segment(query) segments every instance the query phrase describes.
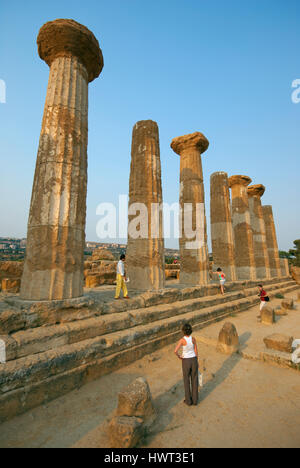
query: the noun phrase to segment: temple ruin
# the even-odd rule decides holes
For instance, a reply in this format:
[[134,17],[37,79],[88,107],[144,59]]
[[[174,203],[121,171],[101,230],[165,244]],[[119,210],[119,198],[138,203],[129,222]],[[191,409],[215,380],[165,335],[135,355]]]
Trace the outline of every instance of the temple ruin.
[[[18,288],[22,274],[20,297],[16,289],[2,291],[0,303],[0,336],[5,348],[5,362],[0,364],[0,423],[63,395],[178,340],[184,322],[190,322],[196,331],[259,305],[258,281],[262,280],[271,299],[298,290],[300,286],[291,277],[287,260],[280,261],[272,206],[261,206],[264,185],[249,186],[251,178],[244,175],[235,175],[229,178],[226,172],[215,172],[211,177],[211,229],[213,272],[219,267],[227,274],[226,294],[221,296],[217,276],[210,277],[210,270],[202,162],[202,155],[210,145],[203,133],[196,132],[173,139],[171,147],[180,157],[180,184],[178,188],[181,212],[180,264],[165,266],[159,131],[157,123],[151,120],[138,121],[133,127],[129,190],[128,241],[126,260],[126,274],[130,279],[128,300],[113,300],[113,284],[117,258],[102,249],[96,251],[84,265],[87,175],[88,84],[99,76],[103,67],[103,57],[97,40],[88,29],[72,20],[57,20],[43,25],[38,36],[39,55],[51,68],[37,158],[28,225],[26,262],[18,268],[7,264],[0,271],[0,279],[5,288]],[[220,337],[224,351],[236,352],[239,348],[239,339],[234,324],[228,323]],[[261,325],[274,322],[276,313],[273,308],[264,307]],[[170,280],[165,286],[165,269]],[[89,289],[83,290],[84,278]],[[100,289],[106,279],[106,289]]]

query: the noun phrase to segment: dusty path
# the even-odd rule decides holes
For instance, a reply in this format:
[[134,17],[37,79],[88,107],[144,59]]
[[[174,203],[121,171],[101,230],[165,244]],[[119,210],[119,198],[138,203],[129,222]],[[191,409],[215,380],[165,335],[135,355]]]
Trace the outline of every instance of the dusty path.
[[[118,392],[135,378],[142,375],[148,379],[159,417],[144,446],[162,448],[229,447],[300,447],[300,372],[243,359],[239,356],[229,357],[217,353],[213,347],[200,343],[199,348],[201,357],[206,359],[205,386],[201,393],[200,406],[188,408],[183,403],[183,388],[180,363],[173,355],[173,345],[167,347],[99,380],[41,407],[35,409],[0,426],[0,447],[101,447],[107,444],[105,433],[106,422],[111,416],[116,406]],[[236,326],[244,341],[243,345],[255,352],[263,349],[261,337],[273,332],[273,328],[256,323],[257,307],[250,310],[230,319]],[[276,331],[291,334],[300,339],[300,303],[297,310],[293,311],[286,317],[282,317],[275,327]],[[204,336],[214,338],[222,326],[221,322],[196,333],[196,337]],[[297,291],[286,296],[296,298]]]

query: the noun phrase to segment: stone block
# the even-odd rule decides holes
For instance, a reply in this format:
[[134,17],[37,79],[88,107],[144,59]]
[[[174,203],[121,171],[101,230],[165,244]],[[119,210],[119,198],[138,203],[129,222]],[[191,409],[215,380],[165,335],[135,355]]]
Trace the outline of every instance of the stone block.
[[134,448],[142,438],[144,434],[143,422],[142,419],[134,417],[126,417],[117,417],[113,418],[109,425],[108,430],[111,448]]
[[23,262],[13,261],[1,261],[0,264],[0,281],[4,278],[21,278],[23,270],[24,264]]
[[227,322],[228,323],[225,323],[219,335],[218,341],[217,350],[225,354],[233,354],[237,352],[239,348],[239,337],[235,326],[231,323]]
[[293,299],[284,299],[281,304],[282,309],[289,310],[293,310],[294,306],[294,302]]
[[276,322],[275,317],[275,312],[273,308],[269,306],[266,306],[262,309],[261,314],[261,323],[264,324],[273,324]]
[[130,417],[134,416],[142,419],[145,427],[150,427],[153,423],[155,419],[156,415],[149,386],[146,380],[142,377],[137,379],[128,386],[122,391],[118,394],[118,407],[117,412],[118,416],[126,416]]
[[11,308],[7,305],[3,304],[0,308],[0,334],[9,334],[15,331],[22,329],[25,325],[25,320],[24,315],[21,311]]
[[14,293],[19,293],[20,290],[21,280],[20,278],[3,278],[1,284],[2,290],[3,292]]
[[11,336],[7,335],[0,335],[0,345],[4,346],[5,350],[5,362],[16,359],[17,344],[16,342]]
[[288,336],[281,334],[273,334],[263,339],[267,348],[270,349],[277,350],[281,352],[292,353],[292,349],[293,337]]
[[95,250],[94,251],[92,257],[92,261],[105,260],[111,261],[115,261],[115,257],[114,256],[108,249],[103,248],[99,248]]
[[86,280],[85,278],[86,283],[85,284],[87,288],[94,288],[99,286],[100,284],[100,275],[96,275],[98,274],[94,275],[90,275],[86,276]]
[[280,307],[278,307],[277,309],[276,307],[275,314],[277,316],[286,316],[288,315],[287,310]]

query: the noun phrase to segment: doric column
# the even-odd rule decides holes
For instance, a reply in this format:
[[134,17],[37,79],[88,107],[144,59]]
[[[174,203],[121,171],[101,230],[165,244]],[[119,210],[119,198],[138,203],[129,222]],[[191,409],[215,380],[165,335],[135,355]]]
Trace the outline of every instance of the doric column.
[[290,276],[290,272],[289,263],[287,258],[280,258],[281,272],[281,276],[284,277],[288,277]]
[[229,178],[229,185],[232,190],[232,216],[235,244],[235,253],[237,276],[239,280],[256,280],[256,270],[254,254],[254,247],[248,199],[247,187],[252,181],[250,177],[240,175],[236,175]]
[[209,260],[207,242],[207,228],[205,212],[205,201],[203,177],[202,162],[201,155],[208,149],[209,143],[203,134],[198,132],[191,134],[175,138],[170,145],[174,152],[180,155],[180,199],[182,234],[180,240],[180,261],[181,265],[180,278],[180,282],[184,284],[195,285],[207,284],[209,280]]
[[269,259],[270,267],[271,277],[281,277],[281,267],[280,262],[278,245],[276,231],[273,214],[272,206],[268,205],[262,207],[266,230],[266,236]]
[[235,262],[234,243],[234,238],[231,213],[231,208],[229,186],[227,173],[223,172],[217,172],[211,175],[211,232],[212,246],[214,266],[222,268],[226,275],[227,280],[232,281],[237,281]]
[[39,55],[50,66],[50,73],[34,179],[28,225],[26,257],[21,288],[21,298],[28,300],[58,300],[79,297],[83,294],[83,264],[85,239],[87,172],[88,110],[88,83],[98,77],[103,67],[103,58],[98,42],[92,33],[85,27],[72,20],[57,20],[45,24],[41,29],[37,39]]
[[150,120],[138,122],[133,128],[129,196],[129,207],[128,242],[126,258],[127,272],[130,279],[130,288],[141,290],[159,290],[164,288],[165,268],[163,226],[161,169],[159,137],[159,130],[156,122]]
[[270,279],[271,276],[266,237],[266,231],[262,207],[261,198],[265,192],[265,187],[262,185],[255,185],[248,187],[248,191],[249,204],[254,245],[254,251],[257,279]]

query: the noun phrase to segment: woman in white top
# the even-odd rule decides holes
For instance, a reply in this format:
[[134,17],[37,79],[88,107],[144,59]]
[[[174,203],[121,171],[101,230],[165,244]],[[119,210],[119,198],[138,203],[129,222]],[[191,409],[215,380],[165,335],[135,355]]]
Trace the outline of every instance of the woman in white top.
[[[196,340],[192,336],[192,328],[190,324],[186,323],[182,328],[182,330],[184,337],[180,340],[175,349],[175,353],[178,358],[182,360],[182,367],[185,391],[185,398],[184,403],[189,406],[193,405],[197,405],[198,401],[198,383],[199,385],[198,376],[198,352]],[[182,356],[179,355],[179,351],[182,347]]]

